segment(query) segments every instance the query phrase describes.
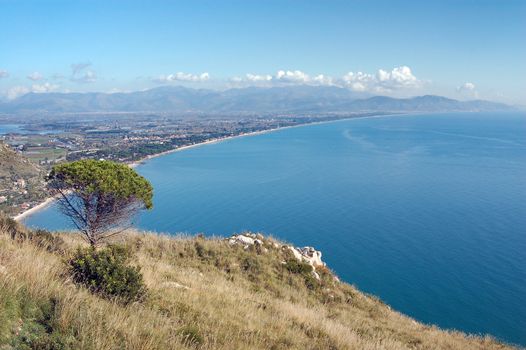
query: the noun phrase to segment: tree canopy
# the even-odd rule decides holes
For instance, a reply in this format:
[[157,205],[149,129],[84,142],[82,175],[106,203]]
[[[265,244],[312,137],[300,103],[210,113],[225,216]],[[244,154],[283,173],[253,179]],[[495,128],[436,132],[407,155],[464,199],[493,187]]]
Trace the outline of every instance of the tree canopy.
[[58,202],[63,213],[69,217],[91,245],[95,246],[106,237],[119,233],[122,229],[140,209],[152,209],[153,188],[150,183],[131,168],[124,164],[101,160],[81,160],[54,166],[48,177],[48,187],[53,195],[58,195]]

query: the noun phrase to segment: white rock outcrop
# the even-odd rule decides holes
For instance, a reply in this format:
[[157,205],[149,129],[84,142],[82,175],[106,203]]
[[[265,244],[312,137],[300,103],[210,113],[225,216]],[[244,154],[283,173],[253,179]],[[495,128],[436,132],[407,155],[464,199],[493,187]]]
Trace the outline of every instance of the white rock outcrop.
[[[327,265],[322,261],[322,253],[318,251],[312,247],[305,247],[301,248],[288,245],[283,245],[282,248],[290,250],[298,261],[304,261],[308,263],[314,267],[317,266],[323,266]],[[263,245],[264,237],[260,234],[246,233],[244,234],[238,234],[231,236],[228,240],[229,244],[233,245],[238,244],[243,245],[245,249],[253,245]],[[271,242],[273,247],[278,248],[280,245],[275,242]]]
[[[311,247],[305,247],[301,248],[288,245],[281,245],[276,242],[271,240],[270,245],[277,249],[280,248],[284,250],[290,250],[294,256],[298,261],[305,262],[313,267],[313,274],[315,278],[320,279],[319,274],[315,271],[318,266],[327,266],[322,260],[322,253]],[[260,234],[244,233],[246,234],[239,234],[231,236],[228,240],[229,244],[234,245],[238,244],[243,246],[246,249],[253,245],[263,246],[264,241],[264,237]],[[266,247],[262,249],[266,251]]]
[[301,248],[295,248],[298,249],[303,259],[313,266],[325,266],[325,264],[321,259],[322,255],[321,251],[317,251],[312,247],[305,247]]
[[239,244],[243,245],[245,249],[252,245],[263,245],[263,241],[255,234],[237,234],[239,235],[234,235],[229,238],[228,240],[231,245],[238,244]]

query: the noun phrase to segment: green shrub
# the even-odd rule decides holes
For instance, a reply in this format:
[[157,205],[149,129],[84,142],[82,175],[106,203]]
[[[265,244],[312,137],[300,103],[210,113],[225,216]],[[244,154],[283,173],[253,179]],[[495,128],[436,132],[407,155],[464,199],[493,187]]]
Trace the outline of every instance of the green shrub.
[[313,290],[317,289],[320,285],[319,281],[314,277],[312,273],[308,273],[310,274],[303,274],[304,281],[307,288],[311,290]]
[[144,297],[146,290],[140,268],[127,265],[129,257],[129,252],[125,247],[113,245],[97,251],[93,248],[81,249],[80,247],[69,261],[69,264],[73,279],[76,283],[86,286],[89,290],[104,297],[111,299],[116,299],[124,303],[128,303],[141,300]]
[[295,258],[291,258],[286,260],[284,267],[291,273],[300,275],[303,277],[306,287],[311,290],[318,288],[320,284],[318,280],[314,277],[313,272],[313,267],[309,264],[303,261],[299,261]]
[[289,272],[296,274],[301,274],[303,275],[310,274],[313,270],[312,266],[305,262],[299,261],[295,258],[291,258],[291,259],[286,260],[285,267]]
[[0,349],[35,350],[71,350],[79,348],[73,335],[65,332],[60,326],[58,305],[59,301],[53,298],[47,299],[33,299],[28,293],[26,287],[14,290],[4,290],[4,293],[0,293],[0,332],[0,344],[5,344],[4,346],[0,345]]

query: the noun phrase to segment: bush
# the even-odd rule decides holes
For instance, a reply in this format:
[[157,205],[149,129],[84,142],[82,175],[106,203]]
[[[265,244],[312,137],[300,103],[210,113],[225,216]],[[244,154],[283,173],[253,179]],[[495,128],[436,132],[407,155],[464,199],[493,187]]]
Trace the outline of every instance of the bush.
[[101,250],[96,250],[92,248],[83,249],[79,248],[74,255],[69,261],[70,270],[75,282],[85,286],[92,292],[100,295],[109,299],[116,299],[124,303],[128,303],[141,300],[145,296],[146,290],[140,268],[127,265],[129,257],[129,252],[125,247],[113,245]]
[[59,301],[55,298],[34,300],[28,294],[27,289],[22,288],[6,295],[2,295],[3,299],[0,302],[0,313],[7,311],[8,315],[7,319],[1,319],[0,329],[8,330],[8,333],[0,334],[0,344],[4,344],[4,348],[0,345],[0,349],[35,350],[67,350],[78,349],[79,347],[73,335],[64,331],[60,325],[58,305]]
[[27,232],[26,239],[37,246],[45,249],[49,251],[49,252],[53,252],[64,253],[66,248],[65,249],[65,244],[64,240],[60,237],[49,232],[45,230],[38,229],[36,230]]
[[305,262],[299,261],[295,258],[291,258],[291,259],[286,260],[285,267],[289,272],[296,274],[301,274],[303,275],[310,274],[313,270],[312,266]]
[[300,275],[303,277],[305,284],[307,288],[313,290],[319,287],[319,282],[313,275],[313,267],[309,264],[305,262],[296,260],[295,258],[291,258],[286,261],[284,266],[289,272]]
[[51,252],[57,252],[64,253],[65,249],[65,244],[62,238],[47,231],[39,229],[33,230],[28,229],[13,219],[6,216],[0,213],[0,232],[7,234],[14,240],[21,242],[28,241],[41,248],[43,248]]
[[19,235],[24,233],[24,230],[22,226],[15,220],[0,212],[0,231],[8,234],[13,239],[17,238]]

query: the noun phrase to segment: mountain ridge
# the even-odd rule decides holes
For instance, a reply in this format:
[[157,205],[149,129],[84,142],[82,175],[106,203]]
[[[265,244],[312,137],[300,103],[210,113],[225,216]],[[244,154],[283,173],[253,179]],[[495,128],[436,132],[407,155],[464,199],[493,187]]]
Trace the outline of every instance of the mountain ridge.
[[209,113],[314,113],[318,112],[329,113],[354,112],[416,112],[461,111],[504,111],[515,110],[515,108],[501,103],[482,100],[461,101],[436,95],[428,95],[405,98],[396,98],[385,96],[374,96],[367,93],[355,92],[348,89],[332,86],[325,87],[319,86],[298,85],[294,86],[265,88],[261,87],[234,88],[223,91],[204,89],[195,89],[178,86],[163,86],[143,91],[111,93],[92,92],[84,93],[29,93],[7,102],[0,103],[0,112],[13,114],[46,112],[51,113],[135,112]]

